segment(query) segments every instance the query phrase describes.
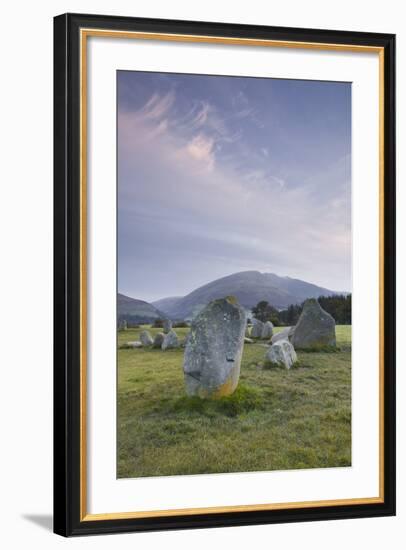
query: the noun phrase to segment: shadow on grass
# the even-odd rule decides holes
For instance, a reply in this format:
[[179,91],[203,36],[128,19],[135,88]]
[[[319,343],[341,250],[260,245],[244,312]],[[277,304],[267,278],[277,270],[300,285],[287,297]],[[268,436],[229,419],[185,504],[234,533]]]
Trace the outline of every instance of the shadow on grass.
[[240,384],[236,390],[232,395],[227,396],[216,399],[202,399],[196,396],[184,396],[176,400],[173,405],[173,412],[179,412],[196,413],[211,416],[214,414],[222,414],[226,416],[233,417],[254,410],[259,410],[263,409],[265,404],[262,396],[260,392],[254,388],[248,387]]

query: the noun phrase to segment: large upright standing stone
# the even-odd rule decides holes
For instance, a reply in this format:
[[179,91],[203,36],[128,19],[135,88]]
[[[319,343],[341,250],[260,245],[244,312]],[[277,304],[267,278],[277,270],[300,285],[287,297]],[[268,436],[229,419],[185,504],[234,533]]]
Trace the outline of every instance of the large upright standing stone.
[[172,327],[172,323],[170,319],[164,319],[163,324],[163,331],[166,335],[167,334],[171,331]]
[[309,348],[314,349],[326,347],[336,347],[335,321],[332,316],[324,310],[321,307],[316,299],[310,299],[305,302],[302,312],[296,325],[292,336],[290,340],[295,349],[304,349]]
[[273,334],[273,330],[274,326],[273,326],[272,322],[268,321],[264,323],[262,330],[261,338],[264,339],[269,339],[271,338]]
[[215,398],[232,394],[238,386],[246,323],[246,314],[244,309],[239,305],[234,297],[229,297],[212,301],[196,316],[192,323],[190,335],[186,344],[183,367],[185,379],[186,391],[188,395],[196,395],[202,398]]
[[254,323],[252,327],[250,337],[253,338],[261,338],[262,336],[263,326],[264,326],[263,322],[257,319],[254,319],[253,322]]

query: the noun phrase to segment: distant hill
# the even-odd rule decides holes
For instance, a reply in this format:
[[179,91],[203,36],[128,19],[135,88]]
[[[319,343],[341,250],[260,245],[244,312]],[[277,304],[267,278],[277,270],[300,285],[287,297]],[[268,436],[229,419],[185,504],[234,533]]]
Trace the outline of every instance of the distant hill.
[[164,312],[168,310],[170,310],[174,307],[175,307],[176,303],[184,297],[182,296],[178,296],[174,297],[169,297],[154,301],[150,303],[156,308]]
[[117,298],[117,310],[118,320],[120,321],[125,319],[129,322],[138,323],[151,323],[160,318],[166,318],[165,314],[149,303],[144,301],[132,298],[122,294],[118,293]]
[[173,319],[188,319],[197,314],[199,310],[212,300],[230,295],[236,296],[241,304],[249,310],[260,301],[264,299],[278,309],[284,309],[293,304],[298,304],[309,298],[316,298],[322,295],[330,296],[338,293],[301,280],[288,277],[283,277],[270,273],[261,273],[257,271],[246,271],[233,274],[213,281],[198,288],[186,296],[166,298],[154,302],[154,306],[159,308],[169,317]]

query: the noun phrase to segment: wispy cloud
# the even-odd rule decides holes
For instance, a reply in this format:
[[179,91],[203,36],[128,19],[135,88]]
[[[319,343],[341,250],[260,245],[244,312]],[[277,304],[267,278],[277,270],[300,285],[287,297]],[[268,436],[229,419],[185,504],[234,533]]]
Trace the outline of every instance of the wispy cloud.
[[[264,170],[252,170],[250,164],[245,168],[241,168],[241,160],[255,156],[248,143],[244,143],[242,130],[231,128],[229,124],[230,120],[238,120],[254,113],[255,109],[248,107],[248,100],[242,92],[234,99],[234,103],[243,104],[243,109],[238,108],[232,115],[221,116],[215,106],[211,105],[209,101],[193,100],[190,108],[185,113],[176,108],[176,95],[173,89],[165,93],[154,92],[142,107],[132,112],[125,110],[119,113],[119,120],[123,128],[131,126],[133,133],[143,137],[145,141],[150,141],[159,136],[165,136],[178,150],[173,152],[175,159],[181,159],[185,151],[196,161],[196,170],[202,170],[212,171],[215,165],[217,154],[222,151],[225,145],[230,146],[241,140],[242,142],[232,154],[223,155],[222,160],[223,164],[232,163],[238,157],[239,171],[248,180],[262,181],[264,185],[276,182],[281,188],[285,184],[284,180],[273,174],[266,174]],[[263,157],[268,158],[269,154],[268,148],[260,148]],[[128,143],[134,144],[134,138],[129,138]]]
[[214,167],[215,160],[214,147],[214,140],[202,134],[199,134],[193,138],[191,142],[186,146],[187,150],[191,157],[199,162],[203,162],[207,167],[207,169],[211,171]]
[[[300,139],[286,150],[279,134],[269,131],[262,138],[252,126],[251,114],[244,118],[239,115],[245,108],[261,112],[261,103],[242,92],[234,95],[223,109],[220,103],[221,96],[216,100],[200,86],[192,93],[181,88],[175,74],[171,79],[173,86],[151,88],[142,103],[121,108],[118,114],[119,232],[119,275],[122,288],[136,297],[144,298],[183,293],[218,276],[243,269],[258,269],[303,278],[330,288],[349,289],[350,277],[351,222],[350,217],[349,154],[332,155],[330,162],[322,156],[318,165],[301,156]],[[158,257],[164,261],[166,276],[162,280]],[[289,135],[295,137],[295,122],[289,122]],[[333,139],[330,148],[338,148]],[[319,148],[326,144],[321,139]],[[265,110],[263,120],[269,116]]]
[[163,116],[167,115],[169,111],[175,100],[175,95],[173,91],[171,91],[162,96],[162,95],[156,93],[153,94],[144,106],[139,112],[140,116],[147,118],[145,119],[157,120],[161,119]]

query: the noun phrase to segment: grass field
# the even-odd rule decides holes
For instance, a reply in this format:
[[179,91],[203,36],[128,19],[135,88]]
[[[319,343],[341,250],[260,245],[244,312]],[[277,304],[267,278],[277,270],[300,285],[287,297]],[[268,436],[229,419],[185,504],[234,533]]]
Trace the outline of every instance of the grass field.
[[[210,401],[187,397],[184,390],[182,366],[184,350],[118,349],[118,467],[117,476],[121,478],[247,471],[258,471],[351,466],[351,326],[337,326],[338,352],[298,352],[299,364],[290,370],[261,368],[266,349],[259,343],[245,345],[238,388],[232,396]],[[118,333],[119,345],[138,338],[141,328]],[[175,329],[180,338],[190,329]],[[149,329],[153,335],[161,329]]]

